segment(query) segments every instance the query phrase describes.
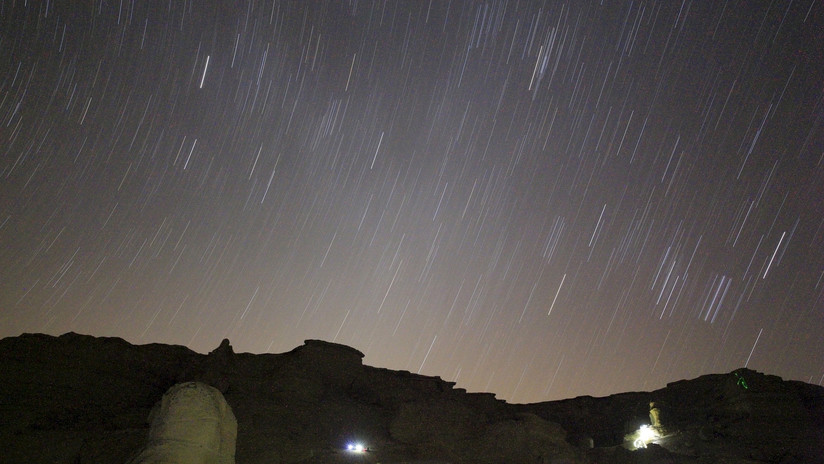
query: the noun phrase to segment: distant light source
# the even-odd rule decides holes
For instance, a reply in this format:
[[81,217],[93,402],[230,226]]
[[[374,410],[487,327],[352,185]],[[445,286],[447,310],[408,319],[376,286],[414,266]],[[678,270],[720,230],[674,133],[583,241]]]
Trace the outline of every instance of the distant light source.
[[659,433],[652,427],[648,425],[642,425],[637,431],[630,436],[633,439],[632,442],[633,449],[646,448],[649,443],[660,437]]
[[347,450],[351,452],[360,453],[362,453],[366,451],[366,449],[363,444],[359,443],[351,443],[347,445]]

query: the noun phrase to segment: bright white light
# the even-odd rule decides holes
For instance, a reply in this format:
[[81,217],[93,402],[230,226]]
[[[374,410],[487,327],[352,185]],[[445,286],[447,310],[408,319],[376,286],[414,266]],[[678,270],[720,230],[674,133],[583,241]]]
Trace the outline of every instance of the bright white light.
[[642,425],[636,433],[637,438],[633,441],[633,445],[635,449],[642,448],[646,448],[647,444],[659,437],[659,435],[656,430],[648,425]]
[[361,453],[365,451],[365,446],[360,443],[351,443],[347,445],[347,450],[353,452]]
[[639,430],[640,434],[639,434],[641,439],[648,442],[657,437],[658,435],[654,429],[647,425],[642,425]]

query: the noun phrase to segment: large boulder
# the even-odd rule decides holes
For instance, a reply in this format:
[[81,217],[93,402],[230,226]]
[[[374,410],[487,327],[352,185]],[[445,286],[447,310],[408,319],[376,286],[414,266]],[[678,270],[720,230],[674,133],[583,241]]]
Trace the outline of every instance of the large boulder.
[[174,386],[168,390],[151,414],[151,426],[147,445],[128,464],[234,464],[237,423],[231,408],[217,389],[199,382],[186,382]]
[[[470,458],[482,457],[485,462],[493,463],[506,462],[512,464],[542,463],[571,464],[586,461],[582,452],[574,447],[567,441],[566,432],[560,425],[545,420],[533,414],[525,413],[516,417],[489,425],[480,440],[476,440],[476,446]],[[464,462],[472,462],[471,458]]]

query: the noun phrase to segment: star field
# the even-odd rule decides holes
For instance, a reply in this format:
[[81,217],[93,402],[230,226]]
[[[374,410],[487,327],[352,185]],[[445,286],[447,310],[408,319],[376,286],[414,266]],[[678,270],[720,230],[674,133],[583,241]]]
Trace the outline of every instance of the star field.
[[133,343],[175,343],[206,353],[228,337],[237,352],[284,352],[312,337],[347,344],[364,352],[369,365],[439,376],[471,391],[491,391],[508,401],[529,402],[661,388],[668,382],[743,367],[822,385],[824,363],[824,4],[816,0],[777,1],[285,1],[97,0],[93,2],[7,0],[0,2],[0,336],[68,331],[124,338]]

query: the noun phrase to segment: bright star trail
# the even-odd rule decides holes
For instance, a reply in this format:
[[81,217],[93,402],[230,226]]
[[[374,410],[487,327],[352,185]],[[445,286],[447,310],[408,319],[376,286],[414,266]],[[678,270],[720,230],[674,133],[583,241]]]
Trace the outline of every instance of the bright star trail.
[[527,402],[659,388],[672,381],[747,367],[820,385],[824,377],[824,7],[822,1],[330,1],[4,1],[0,9],[0,337],[35,332],[120,336],[133,343],[174,343],[207,353],[228,337],[237,352],[284,352],[313,337],[343,343],[365,352],[365,364],[441,376],[471,391],[491,391],[510,401]]

